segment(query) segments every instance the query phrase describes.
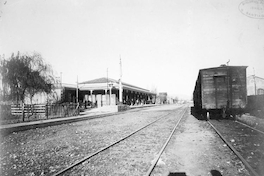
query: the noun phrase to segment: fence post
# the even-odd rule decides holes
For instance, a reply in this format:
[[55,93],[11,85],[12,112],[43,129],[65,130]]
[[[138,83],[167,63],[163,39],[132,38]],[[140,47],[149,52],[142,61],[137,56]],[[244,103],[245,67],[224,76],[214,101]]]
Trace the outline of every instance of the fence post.
[[24,102],[22,102],[22,121],[24,122],[25,115],[24,110],[24,105],[25,107]]
[[48,102],[46,105],[46,117],[48,120]]

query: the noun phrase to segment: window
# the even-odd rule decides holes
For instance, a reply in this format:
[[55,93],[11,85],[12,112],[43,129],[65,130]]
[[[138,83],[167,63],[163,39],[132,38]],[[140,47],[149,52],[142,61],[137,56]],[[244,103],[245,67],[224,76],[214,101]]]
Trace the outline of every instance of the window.
[[257,90],[257,95],[261,95],[264,94],[264,89],[261,89],[261,88]]

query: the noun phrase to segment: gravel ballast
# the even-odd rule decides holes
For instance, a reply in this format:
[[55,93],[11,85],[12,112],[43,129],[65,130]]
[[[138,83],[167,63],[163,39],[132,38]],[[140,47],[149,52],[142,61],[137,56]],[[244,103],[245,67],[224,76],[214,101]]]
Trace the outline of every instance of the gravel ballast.
[[121,142],[108,150],[103,152],[87,162],[76,168],[70,175],[121,175],[126,175],[133,176],[142,175],[146,173],[151,164],[151,162],[155,157],[167,139],[180,117],[180,113],[182,113],[185,108],[182,108],[178,110],[170,110],[171,112],[158,121],[129,138]]
[[218,121],[212,121],[212,123],[218,130],[226,139],[243,157],[250,165],[259,175],[263,175],[264,173],[264,167],[263,169],[264,163],[264,135],[241,124],[231,120],[222,120]]
[[[140,111],[125,113],[102,118],[83,121],[37,129],[33,129],[10,134],[1,138],[1,171],[0,175],[24,175],[28,176],[39,175],[52,175],[86,156],[91,154],[129,134],[135,130],[161,117],[166,115],[167,120],[161,120],[130,138],[119,143],[112,148],[88,160],[65,175],[144,175],[152,163],[154,159],[166,140],[183,109],[180,105],[164,105],[140,110]],[[188,176],[197,175],[206,175],[210,176],[214,172],[218,172],[224,175],[242,175],[247,176],[249,175],[244,166],[222,141],[206,122],[197,120],[191,115],[188,110],[160,159],[153,175],[168,175],[168,173],[185,172]]]
[[158,118],[159,117],[168,113],[166,110],[156,110],[158,111],[134,112],[96,119],[49,127],[17,132],[1,137],[1,175],[50,175],[73,163],[86,155],[90,154],[130,133],[134,130]]

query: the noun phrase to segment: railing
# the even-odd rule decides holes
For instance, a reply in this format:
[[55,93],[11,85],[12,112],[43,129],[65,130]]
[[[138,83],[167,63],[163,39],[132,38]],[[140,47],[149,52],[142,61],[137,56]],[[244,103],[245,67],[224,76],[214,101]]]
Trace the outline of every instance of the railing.
[[79,113],[78,108],[80,107],[75,103],[63,103],[59,104],[32,104],[34,105],[29,104],[25,104],[24,107],[22,105],[18,104],[12,104],[11,107],[11,114],[14,116],[22,116],[23,114],[28,117],[33,115],[44,118],[48,118],[65,117],[78,115]]
[[79,115],[79,110],[80,108],[78,104],[74,103],[69,103],[51,104],[45,105],[47,104],[37,104],[31,105],[27,104],[22,107],[22,105],[18,104],[2,104],[4,103],[0,104],[0,124],[8,124],[17,123],[25,121],[34,121],[47,119],[56,118],[67,117]]
[[14,115],[22,115],[24,113],[25,115],[36,114],[45,115],[46,111],[46,105],[41,104],[37,104],[29,105],[28,104],[24,105],[24,109],[22,105],[18,104],[12,104],[11,107],[11,114]]

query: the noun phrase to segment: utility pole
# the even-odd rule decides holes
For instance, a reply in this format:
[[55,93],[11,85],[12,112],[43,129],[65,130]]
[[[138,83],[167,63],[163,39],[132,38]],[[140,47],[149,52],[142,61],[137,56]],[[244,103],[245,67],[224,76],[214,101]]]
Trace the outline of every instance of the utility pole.
[[107,91],[108,89],[108,67],[107,69]]
[[60,72],[60,86],[62,89],[62,72]]
[[120,57],[120,73],[119,86],[119,101],[122,105],[122,90],[123,92],[122,83],[122,68],[121,55]]
[[76,100],[77,106],[79,102],[78,99],[78,75],[77,77],[77,81],[76,94]]
[[[108,85],[108,68],[107,68],[107,91],[106,91],[106,97],[108,96],[108,93],[107,92],[108,92],[108,87],[109,85]],[[109,101],[107,102],[110,105],[110,98],[111,98],[109,94]],[[107,99],[107,98],[106,99]],[[106,100],[107,101],[107,100]]]
[[112,89],[113,83],[111,81],[109,84],[109,90],[110,88],[109,92],[110,90],[109,94],[110,98],[109,101],[109,105],[111,105],[111,101]]

